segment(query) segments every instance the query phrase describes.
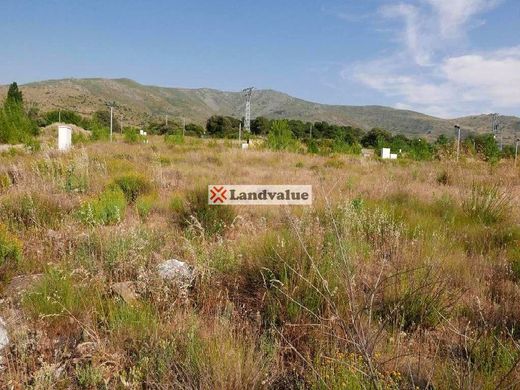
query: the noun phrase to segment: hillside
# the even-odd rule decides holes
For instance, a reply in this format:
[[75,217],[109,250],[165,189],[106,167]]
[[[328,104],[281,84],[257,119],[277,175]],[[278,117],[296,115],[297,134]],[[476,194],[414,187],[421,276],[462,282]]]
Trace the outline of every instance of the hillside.
[[[127,123],[139,124],[148,120],[150,116],[182,116],[194,122],[202,123],[213,114],[231,115],[239,117],[243,115],[244,104],[241,92],[227,92],[211,89],[168,88],[143,85],[128,79],[65,79],[38,82],[23,85],[22,90],[27,101],[34,103],[43,111],[59,108],[74,110],[86,116],[104,107],[106,101],[115,100],[120,106],[119,110]],[[413,136],[424,135],[430,137],[434,137],[442,133],[453,134],[453,124],[460,123],[466,131],[487,132],[491,126],[490,115],[481,115],[449,120],[434,117],[411,111],[379,106],[348,106],[319,104],[292,97],[286,94],[272,90],[258,90],[253,94],[252,117],[263,116],[274,118],[290,118],[308,121],[326,121],[339,124],[356,126],[366,129],[381,127],[391,131]],[[506,142],[513,140],[515,132],[520,132],[520,117],[501,117],[505,132],[504,138]],[[0,94],[5,95],[8,86],[0,86]]]

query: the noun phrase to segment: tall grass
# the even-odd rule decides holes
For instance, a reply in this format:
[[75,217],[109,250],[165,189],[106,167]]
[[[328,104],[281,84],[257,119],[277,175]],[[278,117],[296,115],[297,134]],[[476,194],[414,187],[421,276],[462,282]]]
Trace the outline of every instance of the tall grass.
[[467,214],[476,220],[484,224],[489,225],[499,222],[504,221],[507,217],[511,207],[511,192],[501,186],[497,183],[490,184],[473,182],[469,194],[463,203],[463,207]]

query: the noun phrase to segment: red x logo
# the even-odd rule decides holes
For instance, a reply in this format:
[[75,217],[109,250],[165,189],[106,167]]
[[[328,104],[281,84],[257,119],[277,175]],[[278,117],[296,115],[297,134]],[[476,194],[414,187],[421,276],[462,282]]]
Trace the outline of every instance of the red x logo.
[[225,186],[216,187],[218,186],[213,186],[210,191],[211,197],[210,195],[210,200],[214,203],[212,204],[217,204],[218,202],[223,203],[227,198],[226,194],[228,190],[223,187]]

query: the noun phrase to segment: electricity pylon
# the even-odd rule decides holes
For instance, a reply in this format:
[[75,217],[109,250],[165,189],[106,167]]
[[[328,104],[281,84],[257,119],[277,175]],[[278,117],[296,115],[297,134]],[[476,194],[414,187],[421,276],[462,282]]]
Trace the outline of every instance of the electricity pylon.
[[246,97],[245,116],[244,130],[247,132],[250,132],[250,118],[251,98],[254,87],[250,87],[245,89],[241,92],[244,92]]

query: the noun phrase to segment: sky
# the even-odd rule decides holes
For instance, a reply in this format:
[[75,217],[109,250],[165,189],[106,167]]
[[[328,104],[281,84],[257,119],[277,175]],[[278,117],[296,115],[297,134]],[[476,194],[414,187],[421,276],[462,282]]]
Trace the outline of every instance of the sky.
[[446,118],[490,112],[520,116],[520,0],[256,0],[192,0],[188,1],[162,0],[135,1],[131,0],[77,1],[73,0],[0,0],[0,84],[16,81],[22,83],[50,79],[94,77],[129,78],[148,85],[196,88],[207,87],[236,92],[251,85],[261,89],[275,89],[303,99],[321,103],[355,105],[382,105],[412,110]]

